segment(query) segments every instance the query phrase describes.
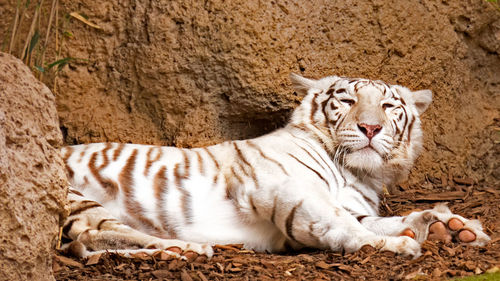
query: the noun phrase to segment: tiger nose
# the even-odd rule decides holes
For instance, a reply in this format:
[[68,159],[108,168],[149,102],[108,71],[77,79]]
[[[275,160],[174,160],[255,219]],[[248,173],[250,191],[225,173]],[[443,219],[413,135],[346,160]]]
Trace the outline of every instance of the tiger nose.
[[365,123],[359,123],[358,126],[359,130],[370,140],[381,131],[382,127],[379,125],[369,125]]

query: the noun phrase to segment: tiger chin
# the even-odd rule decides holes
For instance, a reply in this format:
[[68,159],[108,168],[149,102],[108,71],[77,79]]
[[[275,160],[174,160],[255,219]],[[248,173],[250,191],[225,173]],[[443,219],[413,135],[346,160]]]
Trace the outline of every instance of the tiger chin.
[[245,247],[260,251],[279,252],[290,246],[297,249],[304,247],[352,252],[366,245],[382,250],[415,257],[420,256],[420,244],[429,238],[445,241],[459,241],[473,245],[485,245],[489,240],[479,221],[467,219],[453,213],[444,205],[405,216],[381,217],[377,214],[383,185],[391,185],[406,177],[422,147],[422,132],[420,118],[432,101],[431,90],[412,91],[404,87],[373,80],[332,76],[314,80],[292,74],[291,79],[296,91],[304,96],[301,104],[295,109],[289,122],[285,127],[255,139],[226,142],[208,147],[188,149],[144,145],[109,143],[86,144],[66,147],[61,150],[71,185],[68,194],[71,212],[62,229],[64,248],[82,257],[105,251],[116,251],[128,255],[140,252],[151,254],[162,251],[176,257],[192,260],[202,256],[212,257],[212,244],[243,243]]

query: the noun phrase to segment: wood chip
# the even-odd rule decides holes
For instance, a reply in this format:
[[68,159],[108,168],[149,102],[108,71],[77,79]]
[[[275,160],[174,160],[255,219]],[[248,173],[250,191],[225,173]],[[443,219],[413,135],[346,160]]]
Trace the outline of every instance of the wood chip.
[[199,271],[197,271],[197,274],[199,278],[203,281],[208,281],[207,277],[201,272]]
[[152,275],[157,278],[160,279],[172,278],[172,275],[170,271],[168,270],[156,270],[151,272]]
[[100,254],[96,254],[89,257],[86,263],[86,265],[93,265],[98,264],[100,259],[102,255],[102,253],[98,253]]
[[465,185],[472,185],[474,184],[474,180],[470,178],[464,178],[454,177],[453,179],[455,183]]
[[182,281],[193,281],[193,280],[189,274],[187,273],[185,269],[183,269],[180,276]]
[[345,264],[339,263],[327,263],[323,261],[320,261],[315,263],[315,266],[320,268],[323,269],[337,268],[341,270],[349,271],[350,270],[349,267],[344,265]]
[[137,253],[133,253],[129,255],[133,258],[135,258],[143,260],[147,260],[152,259],[150,258],[152,257],[147,254],[143,252],[139,252]]
[[65,265],[73,267],[83,268],[84,266],[83,264],[67,257],[63,256],[56,255],[54,256],[57,261]]

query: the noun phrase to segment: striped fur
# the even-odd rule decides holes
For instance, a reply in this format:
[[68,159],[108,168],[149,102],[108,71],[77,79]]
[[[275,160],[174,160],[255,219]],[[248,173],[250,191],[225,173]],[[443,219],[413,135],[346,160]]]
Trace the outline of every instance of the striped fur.
[[145,248],[179,249],[211,256],[211,248],[203,244],[244,243],[246,247],[261,251],[282,251],[287,246],[298,248],[305,246],[326,249],[354,251],[365,245],[409,255],[419,255],[419,241],[397,235],[409,224],[386,221],[391,233],[372,223],[364,226],[363,221],[371,222],[376,219],[382,185],[390,185],[406,176],[422,146],[422,136],[419,116],[431,102],[431,92],[427,90],[412,92],[406,88],[364,79],[349,79],[331,76],[317,81],[291,75],[297,91],[305,95],[301,104],[294,112],[288,125],[272,133],[251,140],[231,141],[208,147],[189,149],[130,144],[102,143],[79,145],[63,148],[62,153],[71,183],[70,198],[72,212],[63,229],[63,236],[69,241],[77,241],[80,246],[79,254],[84,256],[88,252],[115,249],[135,250]]

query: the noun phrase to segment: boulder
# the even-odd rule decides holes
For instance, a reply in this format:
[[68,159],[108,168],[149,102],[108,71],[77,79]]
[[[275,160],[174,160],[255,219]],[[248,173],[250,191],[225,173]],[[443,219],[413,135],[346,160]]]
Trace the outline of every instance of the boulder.
[[60,217],[64,217],[66,210],[67,181],[63,164],[58,151],[62,142],[54,96],[48,88],[34,77],[28,67],[23,62],[8,54],[0,53],[0,273],[0,280],[53,280],[51,259],[58,234]]

